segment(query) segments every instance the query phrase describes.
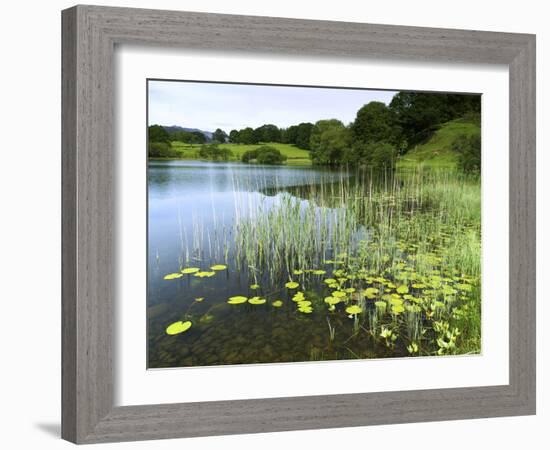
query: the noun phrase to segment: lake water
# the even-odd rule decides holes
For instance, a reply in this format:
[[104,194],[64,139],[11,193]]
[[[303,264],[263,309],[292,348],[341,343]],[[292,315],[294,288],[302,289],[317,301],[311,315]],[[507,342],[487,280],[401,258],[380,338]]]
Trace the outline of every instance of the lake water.
[[[195,161],[164,161],[150,160],[148,168],[148,279],[147,306],[148,328],[148,366],[152,368],[272,362],[286,362],[382,356],[385,350],[371,342],[367,334],[359,338],[349,339],[354,333],[354,322],[344,315],[333,317],[327,322],[327,311],[316,310],[311,314],[299,314],[289,292],[276,292],[277,286],[257,269],[244,266],[237,261],[233,226],[236,220],[253,216],[261,208],[263,212],[291,197],[307,208],[307,187],[320,183],[324,184],[337,183],[348,175],[337,171],[322,170],[309,167],[247,165],[239,163],[214,163]],[[215,264],[227,265],[227,270],[216,271],[214,276],[201,278],[190,274],[171,280],[164,280],[166,274],[175,273],[186,267],[195,267],[207,272]],[[249,297],[256,295],[268,299],[264,305],[229,305],[227,299],[237,295]],[[193,325],[188,331],[175,336],[167,335],[165,327],[179,320],[190,320]],[[281,299],[284,304],[277,309],[270,304],[274,298]],[[249,286],[257,283],[262,287],[255,290]],[[326,288],[319,279],[319,292]],[[331,327],[337,330],[335,336],[330,336]],[[399,356],[399,350],[394,350],[392,356]],[[289,280],[279,280],[279,284]]]

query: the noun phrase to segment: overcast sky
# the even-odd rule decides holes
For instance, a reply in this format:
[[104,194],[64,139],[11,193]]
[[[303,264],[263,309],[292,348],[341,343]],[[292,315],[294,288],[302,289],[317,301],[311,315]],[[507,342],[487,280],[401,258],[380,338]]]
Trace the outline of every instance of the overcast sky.
[[158,124],[167,126],[173,125],[210,131],[220,128],[226,132],[247,127],[255,128],[265,124],[274,124],[281,128],[305,122],[314,122],[318,120],[336,118],[347,124],[354,120],[358,109],[371,101],[380,101],[388,104],[396,92],[390,91],[290,87],[187,82],[175,81],[149,81],[149,125]]

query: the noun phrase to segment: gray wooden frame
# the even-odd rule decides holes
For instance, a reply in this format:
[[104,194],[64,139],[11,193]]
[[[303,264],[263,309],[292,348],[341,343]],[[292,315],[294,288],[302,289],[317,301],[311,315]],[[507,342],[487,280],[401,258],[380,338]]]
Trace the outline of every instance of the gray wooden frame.
[[[261,432],[535,414],[535,41],[534,35],[317,21],[89,6],[76,6],[62,12],[62,234],[62,438],[78,443],[87,443]],[[113,164],[116,150],[113,143],[113,47],[119,43],[144,44],[200,50],[222,50],[271,54],[363,58],[371,57],[423,61],[504,64],[509,68],[510,96],[510,298],[509,385],[496,386],[248,400],[114,407],[112,361],[114,293],[114,195]]]

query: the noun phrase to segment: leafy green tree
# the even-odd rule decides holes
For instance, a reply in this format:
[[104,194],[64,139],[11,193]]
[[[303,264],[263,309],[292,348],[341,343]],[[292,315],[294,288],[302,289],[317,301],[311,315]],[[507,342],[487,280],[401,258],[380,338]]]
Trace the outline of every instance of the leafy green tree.
[[240,143],[245,144],[257,144],[258,142],[257,137],[254,131],[250,126],[246,128],[239,131],[239,139]]
[[294,144],[301,149],[310,150],[310,139],[314,124],[306,122],[308,123],[300,123],[297,127],[295,140]]
[[231,130],[229,136],[229,141],[232,143],[238,143],[240,142],[239,137],[239,131],[235,129],[233,130]]
[[383,102],[372,101],[358,110],[355,120],[351,126],[351,129],[355,140],[367,143],[372,142],[389,141],[393,139],[395,135],[395,120],[392,112]]
[[216,142],[221,143],[225,143],[226,141],[227,135],[224,131],[219,128],[215,130],[212,136],[212,139]]
[[178,152],[171,148],[170,142],[150,142],[148,145],[148,156],[152,158],[168,158],[179,157]]
[[281,142],[281,131],[276,125],[270,124],[266,124],[254,130],[256,138],[258,139],[258,142]]
[[166,130],[162,126],[158,125],[152,125],[148,127],[148,138],[149,142],[158,142],[158,143],[162,142],[166,143],[170,142],[170,136]]
[[230,149],[223,147],[221,147],[217,144],[210,144],[208,145],[202,145],[198,153],[199,156],[203,159],[208,159],[214,161],[227,161],[234,155]]
[[395,117],[396,122],[400,129],[400,138],[408,143],[408,145],[413,145],[426,140],[433,134],[439,124],[474,113],[481,113],[481,97],[476,95],[406,92],[400,92],[393,97],[389,107]]
[[281,153],[278,149],[271,146],[266,145],[244,152],[241,158],[241,162],[249,163],[255,161],[260,164],[278,165],[282,164],[286,161],[287,157]]
[[349,153],[352,145],[352,135],[349,129],[345,127],[343,123],[335,118],[328,120],[320,120],[313,126],[310,137],[310,144],[312,163],[318,165],[341,165],[344,161],[345,155]]
[[461,135],[456,138],[452,145],[452,148],[459,153],[459,165],[462,170],[466,172],[475,172],[479,173],[481,170],[481,134],[475,134],[473,135]]

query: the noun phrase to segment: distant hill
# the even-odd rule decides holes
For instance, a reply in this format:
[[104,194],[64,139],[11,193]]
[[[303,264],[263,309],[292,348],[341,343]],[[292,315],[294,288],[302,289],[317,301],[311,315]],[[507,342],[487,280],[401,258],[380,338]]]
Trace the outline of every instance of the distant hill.
[[161,126],[170,134],[177,132],[185,131],[186,132],[199,132],[203,134],[206,138],[207,141],[212,141],[212,138],[213,132],[206,131],[194,128],[188,128],[175,125],[169,126],[163,126],[165,125]]
[[410,167],[415,166],[420,163],[433,167],[448,168],[452,168],[456,167],[458,160],[458,153],[452,149],[453,143],[458,136],[463,135],[469,136],[480,133],[480,126],[475,123],[466,121],[462,119],[458,119],[442,124],[439,128],[431,137],[427,142],[418,145],[411,149],[399,159],[398,166],[403,167]]

